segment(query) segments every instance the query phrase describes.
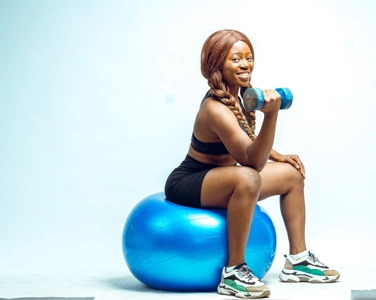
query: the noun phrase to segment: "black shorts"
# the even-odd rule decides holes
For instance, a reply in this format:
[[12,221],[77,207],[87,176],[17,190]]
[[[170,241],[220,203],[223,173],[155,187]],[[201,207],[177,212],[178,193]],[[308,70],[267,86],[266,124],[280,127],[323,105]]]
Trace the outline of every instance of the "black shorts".
[[180,165],[180,166],[174,169],[167,179],[165,186],[165,191],[166,199],[174,203],[186,206],[200,208],[201,206],[201,191],[202,185],[204,178],[208,172],[208,171],[218,166],[205,164],[198,161],[187,155],[184,161]]

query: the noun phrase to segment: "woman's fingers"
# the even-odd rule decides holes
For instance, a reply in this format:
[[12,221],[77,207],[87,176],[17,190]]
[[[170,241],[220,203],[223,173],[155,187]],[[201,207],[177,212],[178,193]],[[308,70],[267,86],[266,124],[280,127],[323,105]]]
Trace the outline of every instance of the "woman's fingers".
[[271,109],[273,111],[278,109],[279,111],[280,105],[280,96],[277,91],[273,90],[265,90],[263,91],[264,97],[264,102],[265,110],[262,109],[260,110],[266,112]]
[[306,177],[305,173],[305,169],[304,165],[301,161],[299,157],[296,155],[292,155],[294,156],[290,156],[290,162],[296,169],[300,171],[300,172],[304,179]]

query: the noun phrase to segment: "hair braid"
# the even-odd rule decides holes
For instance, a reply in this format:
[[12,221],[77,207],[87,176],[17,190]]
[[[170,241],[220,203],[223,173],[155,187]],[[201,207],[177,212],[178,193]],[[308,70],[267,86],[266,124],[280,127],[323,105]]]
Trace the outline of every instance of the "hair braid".
[[[210,89],[205,97],[208,97],[210,93],[216,96],[216,98],[230,109],[243,127],[252,141],[256,138],[255,131],[256,118],[255,111],[246,111],[243,114],[243,110],[239,102],[230,92],[228,87],[223,80],[221,69],[227,53],[231,48],[235,42],[240,41],[247,43],[251,50],[254,59],[254,53],[252,45],[248,38],[240,32],[235,30],[221,30],[212,34],[205,42],[201,52],[201,71],[203,75],[208,81]],[[247,88],[241,88],[242,93]],[[250,82],[247,87],[251,87]]]
[[220,70],[216,70],[212,75],[210,79],[209,77],[208,84],[210,87],[210,92],[218,98],[220,102],[227,106],[233,113],[239,122],[243,127],[252,141],[255,139],[255,112],[253,111],[246,112],[246,117],[243,113],[243,110],[237,98],[236,100],[230,92],[229,89],[222,79],[222,74]]

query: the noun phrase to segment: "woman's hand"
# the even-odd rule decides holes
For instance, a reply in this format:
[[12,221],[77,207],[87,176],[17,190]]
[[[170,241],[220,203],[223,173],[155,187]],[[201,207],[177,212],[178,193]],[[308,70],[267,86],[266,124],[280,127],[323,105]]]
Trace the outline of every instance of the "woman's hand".
[[263,91],[264,97],[264,104],[262,108],[259,110],[265,114],[276,113],[279,111],[281,103],[281,98],[279,94],[276,90],[265,90]]
[[278,154],[273,157],[273,161],[285,163],[289,163],[290,164],[299,171],[304,179],[306,178],[305,169],[305,168],[298,155],[287,154],[287,155]]

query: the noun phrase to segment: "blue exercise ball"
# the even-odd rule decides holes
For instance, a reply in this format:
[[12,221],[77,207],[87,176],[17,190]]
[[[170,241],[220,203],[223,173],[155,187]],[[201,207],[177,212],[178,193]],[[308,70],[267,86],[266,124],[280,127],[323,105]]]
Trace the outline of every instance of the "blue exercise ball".
[[[139,281],[152,288],[170,291],[215,291],[220,281],[222,267],[227,264],[228,256],[226,209],[207,209],[186,207],[172,203],[166,200],[163,192],[148,196],[137,204],[129,215],[124,226],[122,237],[122,243],[124,258],[131,272]],[[246,250],[245,260],[252,271],[261,279],[269,270],[276,254],[276,232],[273,222],[265,209],[257,204]]]

